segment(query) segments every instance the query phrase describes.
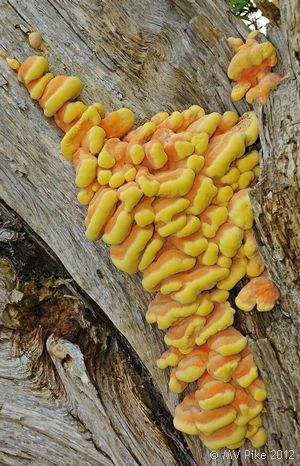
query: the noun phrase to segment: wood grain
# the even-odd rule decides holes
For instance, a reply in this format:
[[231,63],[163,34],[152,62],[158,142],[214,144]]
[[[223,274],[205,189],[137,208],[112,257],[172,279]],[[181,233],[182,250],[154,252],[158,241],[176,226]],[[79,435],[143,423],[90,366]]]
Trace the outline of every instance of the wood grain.
[[[230,100],[230,84],[225,74],[230,54],[226,40],[228,36],[246,36],[247,28],[231,14],[222,0],[147,1],[125,0],[121,2],[85,0],[69,2],[62,0],[21,1],[9,0],[0,3],[1,45],[13,55],[22,58],[30,54],[24,29],[42,31],[49,53],[48,58],[55,73],[78,74],[84,81],[83,99],[87,102],[102,101],[109,111],[125,105],[135,110],[139,123],[160,110],[181,110],[191,104],[200,104],[208,111],[236,109],[241,113],[248,108],[243,102],[234,105]],[[167,410],[173,411],[178,398],[167,391],[167,374],[156,368],[155,361],[164,347],[162,333],[146,324],[144,314],[151,297],[142,290],[139,276],[131,277],[120,272],[111,264],[106,246],[102,242],[90,243],[85,240],[83,222],[86,210],[77,205],[72,168],[59,154],[60,135],[52,121],[45,119],[40,109],[30,99],[26,91],[16,80],[15,75],[0,62],[0,98],[1,102],[0,149],[0,196],[32,229],[51,249],[80,288],[100,307],[151,376],[158,395],[162,395]],[[253,341],[258,364],[271,392],[268,418],[270,436],[269,449],[291,445],[291,431],[296,444],[299,430],[295,416],[296,405],[285,404],[284,400],[295,396],[294,366],[297,362],[296,347],[297,329],[279,309],[271,316],[238,316],[239,324]],[[190,437],[186,439],[192,455],[198,465],[215,464],[219,465],[228,464],[228,459],[211,460],[207,451],[198,440]],[[280,94],[283,101],[286,91],[289,97],[288,106],[295,88],[290,80],[276,92],[265,114],[272,126],[273,104]],[[266,461],[244,459],[241,453],[241,458],[230,460],[232,464],[272,464],[271,460]],[[280,49],[285,55],[286,49],[286,33],[273,31]],[[284,148],[280,145],[281,133],[272,133],[273,145],[278,148],[278,167]],[[289,377],[284,395],[280,395],[283,389],[281,374],[287,363],[289,367]],[[289,0],[282,8],[291,16],[290,25],[295,19],[296,12],[290,13],[295,1]],[[261,192],[256,212],[265,201],[266,185]],[[283,113],[279,100],[274,109],[278,115]],[[289,219],[290,206],[285,205],[285,220]],[[277,281],[281,289],[283,275],[283,267]],[[270,143],[268,138],[263,145],[265,155]],[[285,173],[290,165],[281,165],[281,173]],[[287,338],[293,334],[291,348],[287,344]],[[276,415],[279,407],[283,406],[283,416]],[[273,221],[269,218],[268,225],[270,230]],[[262,141],[267,133],[261,130]],[[282,325],[287,335],[282,336]]]
[[170,415],[166,411],[153,386],[134,359],[134,355],[128,353],[115,330],[102,323],[96,324],[98,315],[93,316],[93,310],[76,295],[69,280],[55,279],[44,279],[24,282],[16,276],[14,269],[7,260],[0,259],[0,356],[0,464],[103,465],[151,465],[155,464],[178,466],[182,461],[191,466],[195,464],[178,435],[172,435],[172,425]]

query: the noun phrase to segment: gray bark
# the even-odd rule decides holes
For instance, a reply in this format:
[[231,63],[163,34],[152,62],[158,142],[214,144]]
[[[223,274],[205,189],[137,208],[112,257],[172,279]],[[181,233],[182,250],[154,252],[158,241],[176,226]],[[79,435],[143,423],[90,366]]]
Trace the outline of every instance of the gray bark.
[[[111,264],[106,246],[102,242],[90,243],[85,240],[83,221],[86,210],[77,205],[72,169],[59,153],[60,134],[52,121],[46,120],[40,110],[4,63],[0,61],[1,137],[0,196],[9,208],[2,206],[1,255],[6,259],[1,265],[4,287],[1,297],[3,337],[0,341],[2,359],[0,365],[0,459],[5,464],[48,464],[159,465],[286,464],[284,460],[275,461],[271,456],[271,450],[295,450],[294,459],[287,463],[296,465],[300,438],[299,423],[298,375],[299,275],[299,159],[295,150],[299,133],[299,48],[299,14],[295,0],[281,2],[281,24],[274,23],[270,32],[272,40],[279,49],[284,69],[290,76],[274,93],[264,109],[259,110],[264,167],[260,181],[253,193],[257,229],[262,251],[269,269],[283,295],[280,305],[268,315],[238,313],[237,322],[249,338],[269,394],[265,419],[269,436],[268,445],[262,450],[268,454],[267,460],[245,458],[245,449],[241,450],[240,458],[231,460],[221,457],[213,461],[198,439],[181,435],[172,427],[172,414],[179,398],[167,391],[167,372],[157,370],[155,362],[164,347],[162,333],[145,323],[144,313],[151,297],[144,292],[138,276],[130,277],[120,272]],[[101,2],[84,0],[72,3],[62,0],[21,1],[11,0],[0,2],[1,46],[20,59],[31,54],[25,34],[27,30],[38,30],[43,33],[51,66],[55,73],[77,74],[84,80],[83,101],[102,101],[109,111],[126,105],[134,110],[140,122],[160,110],[181,110],[196,102],[209,111],[236,109],[240,114],[248,109],[244,101],[234,105],[230,100],[231,85],[225,74],[231,54],[226,41],[229,36],[247,36],[247,27],[234,17],[223,1],[198,0]],[[11,211],[20,215],[16,220]]]

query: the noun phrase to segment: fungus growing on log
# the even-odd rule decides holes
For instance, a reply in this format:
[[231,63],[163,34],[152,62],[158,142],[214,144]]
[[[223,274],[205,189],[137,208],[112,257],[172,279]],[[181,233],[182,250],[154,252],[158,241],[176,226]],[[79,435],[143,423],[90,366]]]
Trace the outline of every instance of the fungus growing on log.
[[[61,143],[63,157],[72,161],[76,173],[75,182],[80,189],[77,201],[89,207],[85,221],[87,238],[94,241],[101,238],[111,246],[111,260],[118,268],[130,274],[142,271],[145,290],[158,292],[146,313],[146,321],[166,330],[165,341],[169,347],[156,363],[162,369],[172,367],[169,386],[171,391],[181,394],[192,382],[197,384],[176,408],[174,422],[176,428],[191,435],[198,435],[208,448],[239,448],[248,437],[254,446],[262,446],[267,439],[260,417],[266,392],[245,337],[232,327],[235,311],[228,300],[230,290],[243,278],[251,278],[235,299],[237,307],[248,312],[256,306],[259,311],[271,310],[279,297],[279,291],[265,274],[252,230],[253,218],[248,186],[252,185],[258,174],[259,153],[252,147],[258,137],[258,123],[254,112],[249,112],[240,117],[234,112],[206,114],[197,104],[182,112],[160,112],[141,126],[134,127],[135,117],[131,110],[123,108],[106,115],[102,104],[96,103],[89,106],[75,100],[83,86],[77,77],[54,77],[48,70],[48,62],[42,57],[28,57],[19,68],[18,77],[44,110],[45,116],[53,116],[56,123],[65,133]],[[257,43],[251,34],[244,45],[234,42],[239,51],[230,68],[230,76],[244,79],[249,70],[248,61],[250,57],[256,67],[254,73],[251,67],[251,85],[256,83],[258,67],[266,74],[276,61],[276,54],[272,46]],[[239,56],[244,59],[242,68]]]
[[252,104],[256,98],[262,106],[267,102],[270,92],[275,89],[284,78],[279,74],[271,72],[271,68],[275,66],[277,62],[277,55],[276,50],[273,45],[269,41],[262,43],[257,43],[256,37],[259,31],[252,31],[248,36],[245,43],[240,39],[229,37],[228,42],[235,54],[230,63],[227,72],[229,78],[238,82],[233,88],[231,94],[232,101],[240,100],[245,96],[248,103]]
[[36,31],[32,31],[34,32],[29,33],[28,38],[29,43],[31,47],[37,50],[39,50],[45,53],[47,53],[47,50],[43,43],[43,38],[40,32]]
[[280,296],[279,291],[274,284],[268,277],[264,276],[260,276],[252,279],[246,284],[238,294],[235,300],[235,302],[238,308],[244,311],[250,311],[256,306],[258,311],[263,312],[271,310],[276,302]]

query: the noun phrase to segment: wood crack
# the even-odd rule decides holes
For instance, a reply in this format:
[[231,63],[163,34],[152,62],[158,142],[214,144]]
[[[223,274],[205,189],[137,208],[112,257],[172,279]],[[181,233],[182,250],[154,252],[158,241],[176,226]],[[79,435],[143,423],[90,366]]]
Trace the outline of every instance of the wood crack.
[[[210,464],[211,459],[198,440],[174,434],[170,415],[179,399],[167,392],[167,375],[156,368],[155,362],[164,348],[161,333],[145,325],[144,311],[150,299],[142,290],[139,278],[126,277],[112,266],[107,257],[107,251],[103,244],[88,244],[84,239],[83,210],[75,204],[76,194],[70,169],[60,157],[57,133],[22,90],[13,73],[1,61],[0,70],[8,84],[1,93],[0,158],[0,195],[12,210],[21,213],[22,219],[37,236],[33,244],[26,240],[1,243],[1,251],[13,264],[21,281],[43,281],[48,278],[70,280],[63,293],[73,312],[61,311],[60,316],[72,316],[73,322],[81,316],[79,332],[71,331],[56,335],[80,346],[90,379],[95,383],[95,348],[102,354],[97,383],[100,388],[102,402],[114,426],[111,435],[128,430],[128,453],[134,455],[133,461],[146,465]],[[230,52],[224,45],[228,36],[246,36],[247,27],[235,19],[221,0],[175,1],[165,7],[160,0],[144,0],[142,7],[133,0],[119,3],[112,0],[105,0],[105,8],[99,16],[99,2],[84,0],[72,3],[72,9],[65,0],[54,1],[40,0],[39,4],[10,0],[1,7],[1,45],[19,58],[32,54],[23,34],[15,28],[16,18],[43,33],[54,69],[82,76],[85,82],[84,100],[89,103],[100,99],[108,109],[120,107],[120,101],[134,110],[140,122],[162,108],[180,109],[196,103],[209,111],[237,109],[241,114],[249,107],[243,102],[232,104],[229,97],[231,86],[225,74]],[[291,411],[285,409],[278,415],[280,407],[298,406],[297,393],[298,382],[295,372],[299,359],[296,350],[299,298],[293,254],[299,256],[299,237],[297,227],[286,229],[286,224],[296,220],[295,212],[298,164],[294,163],[297,124],[299,120],[296,81],[288,78],[272,95],[269,102],[260,113],[264,168],[262,181],[255,189],[258,230],[270,270],[284,291],[282,302],[271,317],[253,315],[241,317],[242,326],[255,340],[255,356],[269,389],[269,405],[266,419],[269,435],[268,449],[281,447],[285,449],[296,447],[300,441],[299,429]],[[49,402],[57,420],[69,439],[75,438],[81,449],[76,460],[58,445],[58,450],[69,466],[77,466],[80,461],[93,465],[106,464],[110,462],[79,434],[82,426],[69,417],[64,404],[64,420],[49,401],[43,401],[42,409],[52,421]],[[291,69],[296,77],[299,64],[295,56],[296,42],[294,37],[296,12],[296,0],[287,0],[281,11],[281,31],[275,28],[269,37],[279,49],[285,70]],[[38,242],[46,242],[53,261],[38,262],[34,251]],[[6,375],[0,374],[1,391],[8,390],[17,396],[16,388]],[[201,16],[208,27],[191,30],[190,19]],[[43,311],[36,305],[26,315],[50,312],[51,300],[46,300]],[[103,356],[112,354],[116,349],[121,359],[110,366]],[[47,464],[43,451],[35,451],[29,441],[27,449],[39,455],[41,464]],[[71,290],[84,304],[76,314]],[[14,326],[17,318],[6,309],[7,325]],[[48,367],[44,351],[39,351],[33,357],[40,357],[43,369]],[[45,454],[53,455],[53,443],[45,445]],[[33,344],[38,346],[40,334],[31,334]],[[15,170],[28,172],[31,184]],[[9,372],[19,377],[12,359]],[[110,337],[118,346],[109,345],[106,353],[105,346]],[[278,205],[275,228],[272,208]],[[280,310],[281,306],[294,322],[289,322]],[[160,24],[164,16],[164,35],[162,39]],[[18,442],[14,442],[16,457],[20,454]],[[276,199],[269,201],[268,192],[276,193]],[[6,438],[14,434],[6,424]],[[29,403],[19,385],[21,399]],[[222,466],[229,464],[220,459],[215,464]],[[49,379],[55,388],[58,378]],[[294,190],[283,190],[282,186],[292,186]],[[220,36],[211,31],[212,23]],[[35,269],[28,267],[31,258]],[[75,24],[84,31],[82,37]],[[251,461],[243,460],[243,465],[250,465]],[[5,338],[1,343],[1,350],[6,344]],[[269,458],[263,465],[271,465]],[[102,280],[96,273],[101,270]]]

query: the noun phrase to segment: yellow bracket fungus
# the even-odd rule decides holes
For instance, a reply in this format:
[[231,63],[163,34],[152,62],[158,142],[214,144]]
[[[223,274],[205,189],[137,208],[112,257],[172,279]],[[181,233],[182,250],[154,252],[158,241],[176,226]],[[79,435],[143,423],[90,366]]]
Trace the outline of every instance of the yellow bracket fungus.
[[[85,223],[87,239],[94,241],[101,238],[111,246],[110,253],[113,265],[130,274],[142,271],[145,290],[158,292],[146,311],[146,321],[166,330],[165,342],[169,347],[156,362],[159,368],[173,367],[169,382],[170,390],[180,394],[194,381],[197,385],[176,408],[174,422],[176,428],[191,435],[198,435],[208,448],[238,448],[249,438],[255,448],[265,444],[266,436],[260,415],[267,395],[245,337],[232,327],[235,311],[228,301],[231,289],[244,277],[251,279],[238,294],[235,301],[238,308],[248,312],[256,306],[259,311],[270,311],[279,297],[278,290],[265,273],[252,230],[253,214],[248,192],[259,173],[259,153],[251,147],[258,138],[258,121],[253,111],[240,117],[234,112],[206,114],[200,106],[194,105],[181,112],[159,112],[141,126],[134,127],[135,117],[131,109],[123,108],[105,115],[103,104],[95,103],[89,106],[76,100],[83,86],[78,77],[54,76],[48,72],[48,62],[43,56],[28,57],[20,66],[11,64],[33,99],[38,101],[46,116],[53,116],[58,127],[65,133],[61,142],[61,150],[64,157],[73,163],[79,203],[88,207]],[[276,63],[276,53],[271,43],[257,44],[252,33],[244,44],[239,40],[230,40],[238,53],[232,61],[227,74],[239,82],[233,92],[234,99],[246,94],[249,101],[258,96],[264,102],[274,80],[270,75],[270,67]]]
[[259,31],[252,31],[248,36],[245,43],[240,39],[231,38],[227,39],[235,54],[230,63],[227,72],[229,78],[238,82],[232,90],[231,95],[232,100],[240,100],[245,96],[248,103],[252,104],[254,100],[258,100],[260,104],[264,105],[268,99],[270,91],[274,90],[284,78],[279,74],[271,72],[271,68],[275,66],[277,62],[277,55],[276,50],[273,45],[269,41],[259,44],[255,38]]

